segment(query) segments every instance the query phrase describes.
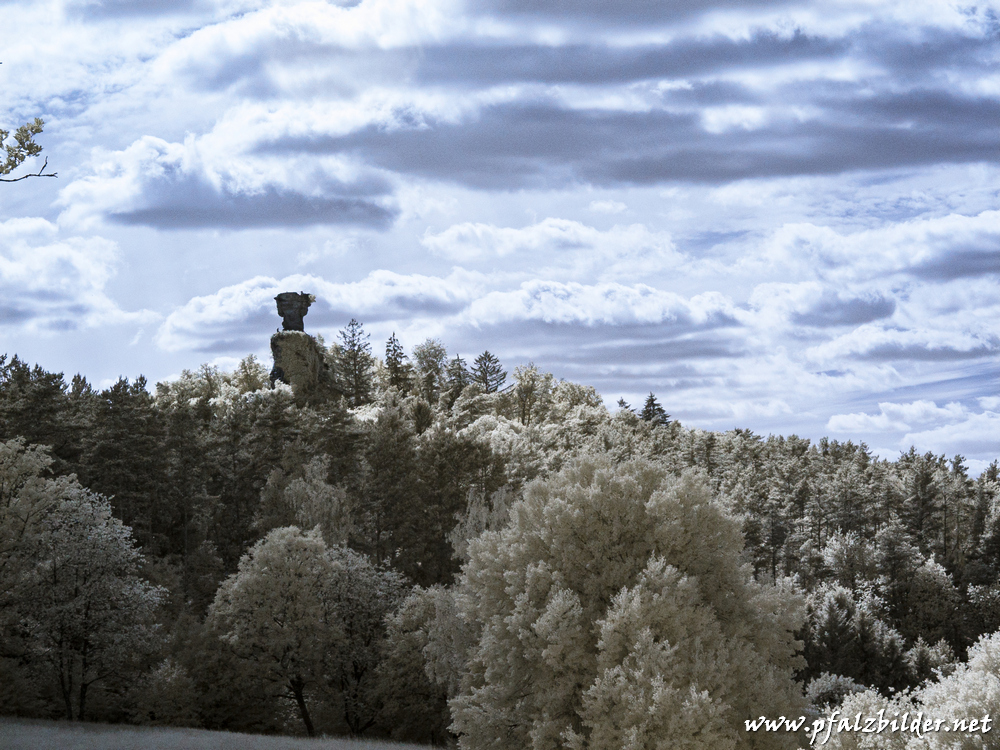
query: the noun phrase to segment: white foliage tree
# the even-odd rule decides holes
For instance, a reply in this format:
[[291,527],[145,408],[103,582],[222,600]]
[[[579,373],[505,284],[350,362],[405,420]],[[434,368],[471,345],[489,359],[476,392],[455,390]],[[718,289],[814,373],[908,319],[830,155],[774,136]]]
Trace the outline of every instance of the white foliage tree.
[[16,602],[17,594],[24,590],[26,568],[32,565],[38,535],[43,527],[43,519],[59,500],[78,489],[76,483],[70,478],[49,479],[44,476],[53,462],[45,447],[37,446],[26,447],[22,438],[0,442],[0,613]]
[[[923,710],[932,718],[945,720],[950,724],[956,720],[982,719],[986,716],[990,716],[994,724],[1000,717],[1000,632],[983,637],[970,649],[967,663],[959,665],[952,674],[929,684],[920,691],[917,696]],[[926,735],[924,739],[911,745],[914,750],[945,750],[945,748],[957,750],[983,750],[996,747],[996,728],[991,724],[989,733],[954,733],[936,732]]]
[[295,515],[296,521],[303,527],[311,528],[319,525],[325,540],[328,544],[345,544],[352,530],[351,507],[347,493],[343,487],[330,485],[326,480],[329,473],[330,460],[328,456],[316,456],[303,467],[302,476],[292,479],[285,488],[284,495]]
[[463,617],[482,629],[470,657],[460,696],[452,700],[453,728],[464,749],[643,748],[794,747],[793,735],[742,733],[743,720],[763,714],[797,716],[805,705],[791,671],[800,664],[793,632],[802,624],[802,600],[787,589],[757,584],[738,558],[743,544],[738,523],[713,501],[702,476],[688,473],[677,480],[647,461],[615,466],[601,457],[577,461],[547,481],[530,484],[523,500],[512,507],[510,525],[473,540],[456,597]]
[[85,719],[88,692],[96,683],[131,672],[159,643],[155,614],[166,592],[139,577],[143,557],[134,545],[130,529],[113,516],[108,500],[76,486],[47,514],[33,553],[37,561],[30,574],[31,595],[19,601],[20,627],[33,661],[43,667],[58,683],[68,719]]
[[329,592],[333,569],[319,528],[304,533],[295,526],[274,529],[240,559],[238,571],[223,582],[209,611],[208,623],[240,658],[251,664],[255,673],[296,704],[308,736],[313,736],[315,731],[307,702],[310,691],[322,685],[322,666],[326,654],[332,650],[342,635],[337,625]]
[[209,612],[208,623],[253,671],[296,705],[308,736],[316,734],[310,701],[331,700],[339,717],[352,734],[361,735],[378,720],[379,708],[375,672],[384,640],[386,616],[404,599],[406,587],[401,576],[375,567],[366,557],[342,546],[327,546],[319,526],[306,533],[293,526],[274,529],[241,559],[238,571],[223,583]]

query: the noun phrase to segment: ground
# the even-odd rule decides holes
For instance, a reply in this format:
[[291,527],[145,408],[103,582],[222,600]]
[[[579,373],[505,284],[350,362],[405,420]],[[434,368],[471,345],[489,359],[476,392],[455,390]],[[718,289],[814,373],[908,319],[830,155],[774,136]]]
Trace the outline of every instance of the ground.
[[356,740],[335,738],[315,739],[253,735],[178,728],[153,728],[113,725],[27,720],[0,718],[0,748],[7,750],[430,750],[430,747],[369,740]]

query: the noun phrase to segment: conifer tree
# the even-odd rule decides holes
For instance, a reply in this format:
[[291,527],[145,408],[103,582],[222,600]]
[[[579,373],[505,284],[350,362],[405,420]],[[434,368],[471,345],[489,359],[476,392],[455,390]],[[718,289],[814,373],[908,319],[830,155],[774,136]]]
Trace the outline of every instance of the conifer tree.
[[669,423],[669,416],[657,400],[654,394],[651,391],[640,413],[642,419],[655,425],[665,425]]
[[412,370],[412,366],[407,362],[408,358],[402,346],[393,332],[386,344],[385,355],[385,365],[389,378],[389,386],[394,387],[404,394],[409,393]]
[[449,361],[446,372],[446,384],[445,393],[449,410],[461,394],[465,387],[471,383],[472,379],[466,363],[464,359],[457,355]]
[[506,380],[507,374],[498,359],[487,350],[476,358],[471,372],[472,380],[481,385],[486,393],[496,393]]
[[352,318],[347,327],[339,332],[341,355],[341,365],[347,401],[353,408],[370,402],[372,387],[372,372],[373,362],[368,334],[364,331],[363,326],[357,319]]

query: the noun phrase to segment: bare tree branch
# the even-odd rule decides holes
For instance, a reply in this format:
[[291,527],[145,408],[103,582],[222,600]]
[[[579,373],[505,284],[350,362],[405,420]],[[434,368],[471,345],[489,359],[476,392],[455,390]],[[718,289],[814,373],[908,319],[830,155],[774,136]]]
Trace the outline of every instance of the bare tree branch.
[[16,178],[0,178],[0,182],[15,182],[32,177],[57,177],[57,172],[49,173],[44,172],[47,166],[47,158],[46,156],[44,163],[37,173],[29,173]]

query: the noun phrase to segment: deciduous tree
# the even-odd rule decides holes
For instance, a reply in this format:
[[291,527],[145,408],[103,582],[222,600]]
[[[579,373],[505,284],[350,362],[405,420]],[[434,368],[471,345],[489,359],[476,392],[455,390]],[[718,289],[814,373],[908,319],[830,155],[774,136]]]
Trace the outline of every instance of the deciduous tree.
[[701,476],[689,473],[677,480],[650,463],[637,462],[615,467],[605,459],[587,457],[525,490],[525,499],[512,507],[510,525],[472,541],[458,600],[465,618],[482,627],[460,695],[450,703],[461,748],[554,748],[795,747],[795,737],[778,734],[747,736],[742,720],[759,714],[797,716],[803,708],[801,690],[792,678],[798,644],[792,633],[801,625],[801,603],[790,589],[757,584],[740,564],[740,525],[714,502]]

